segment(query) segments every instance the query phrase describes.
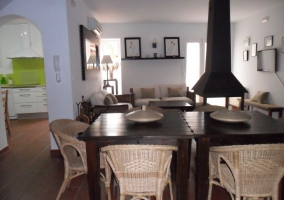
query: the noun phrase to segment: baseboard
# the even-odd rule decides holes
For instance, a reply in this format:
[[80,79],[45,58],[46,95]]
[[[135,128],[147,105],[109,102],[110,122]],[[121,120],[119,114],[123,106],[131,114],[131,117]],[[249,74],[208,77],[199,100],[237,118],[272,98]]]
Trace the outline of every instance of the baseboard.
[[2,155],[9,150],[9,146],[7,146],[1,150],[0,151],[0,157]]
[[53,156],[61,156],[60,150],[58,149],[52,149],[54,150],[50,150],[50,154]]

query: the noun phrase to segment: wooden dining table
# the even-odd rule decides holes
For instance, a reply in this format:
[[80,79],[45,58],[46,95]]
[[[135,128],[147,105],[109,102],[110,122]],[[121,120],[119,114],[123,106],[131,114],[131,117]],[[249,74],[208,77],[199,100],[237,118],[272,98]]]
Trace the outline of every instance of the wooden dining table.
[[229,123],[216,120],[210,117],[211,112],[190,112],[182,113],[182,117],[187,123],[193,132],[197,144],[196,155],[196,168],[195,181],[196,187],[195,196],[197,200],[206,200],[208,195],[209,181],[208,179],[209,175],[209,150],[211,146],[227,145],[250,144],[280,143],[284,143],[284,123],[279,120],[270,117],[257,111],[242,111],[251,117],[251,119],[247,121],[239,123]]
[[100,148],[104,146],[118,144],[154,144],[175,145],[179,148],[176,154],[176,162],[175,167],[176,183],[177,188],[176,199],[182,200],[186,200],[188,195],[188,187],[187,187],[189,175],[189,167],[191,147],[191,140],[194,136],[190,128],[179,112],[168,111],[163,113],[163,117],[161,120],[147,123],[139,123],[128,120],[125,118],[123,113],[109,113],[101,114],[99,118],[85,131],[79,136],[79,140],[82,140],[86,142],[87,163],[88,169],[88,175],[87,175],[89,190],[89,198],[92,200],[101,200],[100,187]]

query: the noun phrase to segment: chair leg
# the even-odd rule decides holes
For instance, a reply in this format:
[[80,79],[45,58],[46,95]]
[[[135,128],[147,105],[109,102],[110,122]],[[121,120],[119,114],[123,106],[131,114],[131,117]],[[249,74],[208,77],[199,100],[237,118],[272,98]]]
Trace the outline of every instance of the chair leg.
[[208,196],[208,200],[211,200],[212,190],[212,184],[213,184],[211,180],[209,180],[209,187]]
[[125,200],[125,195],[121,194],[120,195],[120,200]]
[[68,183],[69,181],[70,183],[70,179],[65,178],[63,182],[59,192],[57,196],[56,200],[59,200],[61,196],[61,195],[65,190]]
[[173,200],[173,196],[172,185],[171,179],[169,179],[169,184],[170,194],[171,200]]
[[11,135],[10,125],[9,116],[5,116],[6,119],[5,120],[6,128],[8,135]]

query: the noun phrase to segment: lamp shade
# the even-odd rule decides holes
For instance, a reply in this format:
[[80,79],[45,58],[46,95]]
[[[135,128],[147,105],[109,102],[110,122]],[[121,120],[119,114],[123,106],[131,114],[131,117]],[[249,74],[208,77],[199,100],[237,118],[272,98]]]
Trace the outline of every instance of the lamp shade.
[[110,55],[104,55],[101,63],[104,64],[114,63],[113,62],[111,58]]
[[88,60],[88,64],[92,64],[96,63],[96,55],[91,55]]

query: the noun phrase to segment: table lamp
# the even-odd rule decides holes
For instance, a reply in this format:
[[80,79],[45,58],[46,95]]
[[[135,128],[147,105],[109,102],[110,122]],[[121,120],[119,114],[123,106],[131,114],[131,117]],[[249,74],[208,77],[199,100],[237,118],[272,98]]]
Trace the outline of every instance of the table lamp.
[[109,69],[108,64],[114,63],[113,62],[110,56],[111,55],[104,55],[102,61],[101,62],[102,64],[106,64],[107,72],[107,85],[106,83],[105,87],[109,87],[110,86],[108,80],[108,71]]
[[94,65],[96,62],[96,55],[90,55],[89,59],[88,60],[87,64],[93,64],[93,68],[92,69],[96,68],[94,66]]

